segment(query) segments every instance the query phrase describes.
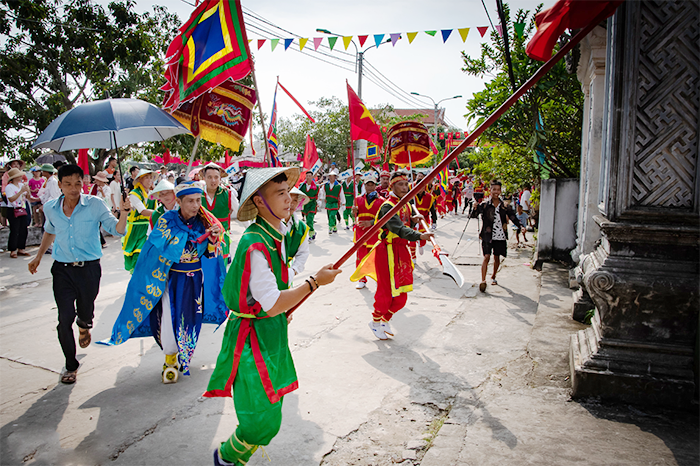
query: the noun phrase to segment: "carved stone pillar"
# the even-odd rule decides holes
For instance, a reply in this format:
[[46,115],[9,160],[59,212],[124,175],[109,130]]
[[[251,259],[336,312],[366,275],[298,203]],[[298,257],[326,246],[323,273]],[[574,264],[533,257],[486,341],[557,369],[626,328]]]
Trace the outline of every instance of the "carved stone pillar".
[[581,56],[577,73],[584,95],[584,120],[582,130],[581,164],[576,247],[571,253],[572,259],[579,265],[572,270],[572,286],[577,289],[574,293],[572,316],[576,321],[583,321],[587,313],[594,305],[583,283],[583,269],[580,262],[581,256],[593,252],[600,237],[600,229],[592,217],[598,213],[600,166],[605,87],[606,30],[599,25],[581,43]]
[[600,243],[594,252],[581,257],[582,281],[597,308],[591,327],[572,336],[570,354],[574,397],[596,396],[626,401],[688,407],[696,389],[696,352],[699,308],[700,204],[698,149],[698,130],[700,119],[700,35],[698,2],[676,1],[625,2],[608,22],[603,140],[600,175],[600,215],[594,217],[601,232]]

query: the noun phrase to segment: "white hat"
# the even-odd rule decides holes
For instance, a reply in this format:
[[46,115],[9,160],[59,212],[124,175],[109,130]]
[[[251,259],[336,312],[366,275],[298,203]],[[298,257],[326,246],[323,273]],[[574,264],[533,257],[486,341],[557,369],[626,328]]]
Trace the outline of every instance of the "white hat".
[[251,169],[247,171],[245,181],[241,193],[239,209],[237,215],[237,219],[241,222],[254,219],[258,215],[258,210],[252,200],[253,195],[269,181],[282,173],[287,174],[287,181],[290,186],[295,186],[300,174],[299,168],[295,167],[276,167],[274,168],[265,168]]
[[157,199],[160,192],[173,190],[171,191],[175,192],[175,186],[170,182],[166,179],[162,179],[156,186],[149,194],[149,199]]
[[289,191],[290,195],[296,195],[300,196],[302,200],[301,203],[302,206],[307,204],[310,200],[309,196],[307,195],[302,191],[296,187],[294,187]]
[[334,168],[328,174],[328,176],[339,176],[339,174],[338,170]]
[[364,183],[373,182],[371,183],[377,184],[378,183],[376,174],[373,172],[367,172],[363,177],[363,178]]

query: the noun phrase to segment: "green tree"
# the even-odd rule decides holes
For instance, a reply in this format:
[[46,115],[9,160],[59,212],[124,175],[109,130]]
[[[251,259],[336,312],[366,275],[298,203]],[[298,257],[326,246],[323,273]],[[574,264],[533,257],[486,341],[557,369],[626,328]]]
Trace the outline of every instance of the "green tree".
[[350,132],[348,106],[336,97],[324,98],[309,103],[318,109],[309,112],[316,122],[312,123],[305,115],[297,114],[291,119],[278,119],[278,135],[281,152],[303,153],[307,134],[311,135],[314,139],[319,155],[323,162],[328,163],[335,162],[339,168],[345,169],[347,165],[347,152],[350,142]]
[[[73,0],[66,2],[55,0],[0,0],[0,143],[7,153],[20,156],[27,161],[33,160],[39,153],[30,150],[30,144],[57,116],[81,103],[105,97],[137,97],[157,104],[161,104],[162,96],[158,91],[163,81],[162,74],[165,51],[179,24],[177,16],[168,12],[166,8],[156,6],[152,12],[139,15],[133,11],[135,2],[131,0],[114,1],[108,5],[108,11],[88,0]],[[102,167],[107,151],[102,150],[93,162],[98,167]],[[74,161],[74,154],[66,152],[67,159]]]
[[[577,177],[579,172],[582,119],[583,115],[583,94],[576,76],[567,72],[564,62],[560,62],[512,107],[481,135],[481,143],[507,148],[502,153],[520,166],[537,165],[554,177]],[[482,78],[488,76],[492,77],[482,92],[477,92],[467,104],[467,117],[479,125],[494,111],[512,95],[513,91],[506,65],[503,41],[495,30],[491,35],[492,43],[482,43],[480,57],[474,58],[463,53],[465,73]],[[516,85],[521,86],[542,64],[527,57],[525,47],[535,30],[534,17],[529,11],[519,10],[515,16],[515,21],[510,23],[510,11],[506,5],[505,12],[507,23],[506,32],[510,41],[512,62]],[[513,23],[526,23],[523,35],[516,33]],[[502,178],[502,173],[494,173]]]

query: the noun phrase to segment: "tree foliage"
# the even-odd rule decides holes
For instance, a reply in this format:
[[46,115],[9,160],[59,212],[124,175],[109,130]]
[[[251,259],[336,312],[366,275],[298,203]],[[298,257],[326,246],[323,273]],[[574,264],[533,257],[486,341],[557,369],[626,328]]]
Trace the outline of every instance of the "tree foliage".
[[[164,54],[179,24],[178,18],[164,7],[156,6],[152,12],[139,15],[133,11],[135,2],[131,0],[113,1],[106,9],[87,0],[73,0],[66,2],[55,0],[0,0],[0,143],[6,152],[31,161],[39,154],[29,149],[31,143],[57,116],[81,103],[106,97],[136,97],[160,105],[163,96],[157,89],[162,85]],[[107,151],[101,151],[97,161],[101,167]],[[67,158],[74,160],[73,154],[67,153]]]
[[[499,162],[491,165],[493,169],[504,170],[500,162],[510,157],[520,167],[535,166],[525,170],[530,175],[542,170],[554,177],[577,177],[579,172],[581,136],[584,97],[576,76],[568,74],[564,62],[560,62],[507,112],[482,134],[481,142],[505,148],[499,152],[502,156]],[[467,104],[467,118],[480,124],[513,94],[513,90],[506,66],[503,41],[495,30],[491,35],[492,43],[482,43],[480,56],[475,58],[463,53],[465,73],[482,78],[488,76],[492,78],[481,92],[477,92]],[[506,5],[507,33],[510,41],[513,72],[518,87],[527,81],[542,64],[526,56],[525,48],[535,30],[534,15],[520,9],[515,16],[515,21],[510,23],[510,11]],[[513,23],[526,23],[524,34],[520,37],[514,30]],[[494,174],[503,177],[502,173]]]

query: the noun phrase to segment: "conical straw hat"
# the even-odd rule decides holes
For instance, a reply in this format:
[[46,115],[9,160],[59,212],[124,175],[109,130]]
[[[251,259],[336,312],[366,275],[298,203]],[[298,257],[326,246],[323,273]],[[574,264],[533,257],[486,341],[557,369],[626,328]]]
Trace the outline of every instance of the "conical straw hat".
[[281,173],[286,173],[289,186],[292,187],[296,184],[300,173],[299,168],[293,167],[278,167],[274,168],[267,168],[251,169],[247,171],[245,181],[242,190],[240,206],[238,211],[237,218],[240,222],[254,219],[258,215],[258,210],[252,201],[252,196],[266,183]]

